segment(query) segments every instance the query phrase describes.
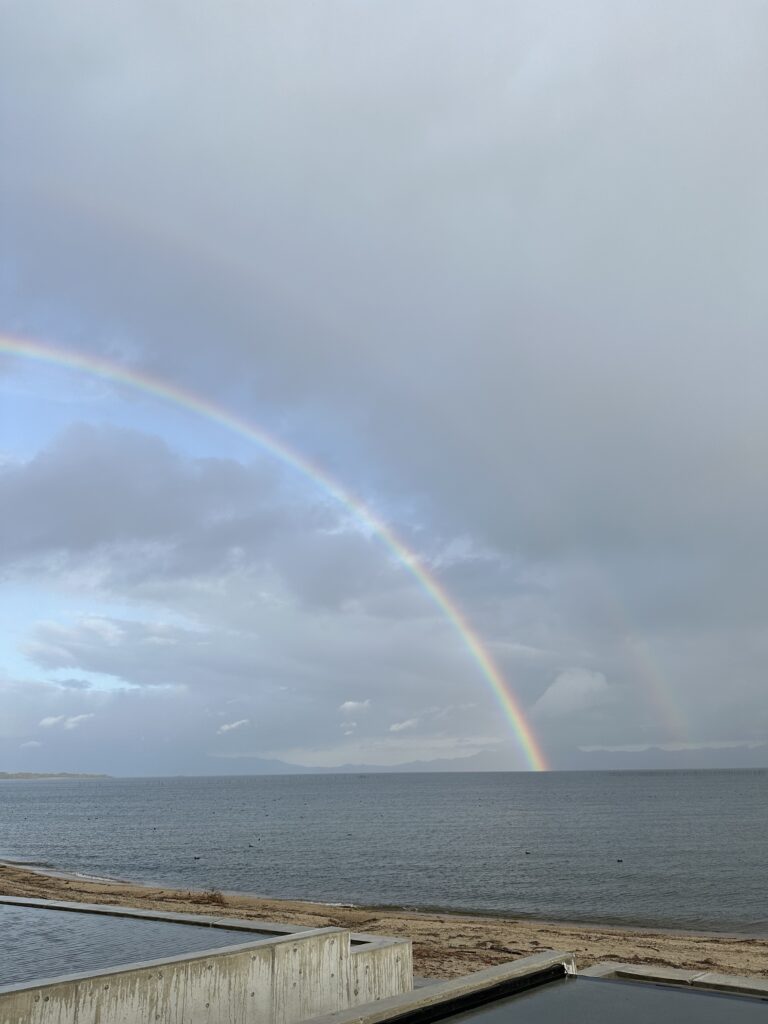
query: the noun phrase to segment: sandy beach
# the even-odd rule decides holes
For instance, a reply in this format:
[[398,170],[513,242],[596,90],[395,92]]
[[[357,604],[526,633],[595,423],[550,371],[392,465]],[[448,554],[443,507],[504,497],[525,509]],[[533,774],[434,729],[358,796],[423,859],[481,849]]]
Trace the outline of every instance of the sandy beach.
[[320,927],[332,925],[360,931],[410,937],[413,941],[415,973],[427,977],[453,977],[549,948],[573,951],[581,968],[606,959],[692,969],[712,970],[768,978],[768,939],[733,936],[534,921],[526,919],[409,912],[387,909],[334,906],[253,896],[189,891],[48,875],[18,865],[0,864],[0,894],[88,902],[190,913],[208,913]]

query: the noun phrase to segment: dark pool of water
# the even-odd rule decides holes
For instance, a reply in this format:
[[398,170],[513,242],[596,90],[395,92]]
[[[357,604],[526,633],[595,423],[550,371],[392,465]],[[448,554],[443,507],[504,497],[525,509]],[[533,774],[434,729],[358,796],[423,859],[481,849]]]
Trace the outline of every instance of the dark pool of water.
[[449,1018],[448,1024],[542,1024],[615,1024],[619,1021],[623,1024],[679,1024],[686,1021],[694,1021],[698,1024],[759,1024],[768,1018],[768,1002],[759,998],[727,995],[646,983],[603,980],[571,977]]

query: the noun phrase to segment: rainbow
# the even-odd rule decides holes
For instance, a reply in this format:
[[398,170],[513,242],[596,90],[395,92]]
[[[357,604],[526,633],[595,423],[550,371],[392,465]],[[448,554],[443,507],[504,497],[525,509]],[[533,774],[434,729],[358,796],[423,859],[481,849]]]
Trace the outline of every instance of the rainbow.
[[665,734],[663,740],[667,742],[686,742],[692,739],[685,715],[674,696],[674,692],[668,681],[662,673],[648,640],[633,629],[626,611],[626,605],[622,603],[612,587],[606,582],[609,606],[614,622],[614,633],[619,638],[628,663],[641,683],[646,703]]
[[0,334],[0,353],[60,366],[133,388],[196,414],[253,442],[287,466],[298,472],[351,512],[372,531],[411,574],[457,632],[495,697],[511,728],[512,733],[530,769],[534,771],[548,771],[548,763],[536,737],[517,699],[509,687],[490,653],[462,610],[438,580],[430,573],[417,556],[378,515],[319,466],[296,450],[267,432],[200,395],[142,372],[105,359],[34,340]]

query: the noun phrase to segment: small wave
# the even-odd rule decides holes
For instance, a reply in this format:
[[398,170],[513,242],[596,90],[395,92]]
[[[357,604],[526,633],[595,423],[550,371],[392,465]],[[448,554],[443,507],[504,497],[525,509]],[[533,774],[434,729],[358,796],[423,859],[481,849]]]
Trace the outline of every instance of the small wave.
[[[95,881],[107,883],[117,883],[132,884],[127,882],[127,880],[113,876],[103,876],[81,872],[72,872],[71,877],[82,879],[86,881]],[[135,883],[139,885],[143,883]]]
[[55,865],[51,862],[30,860],[22,860],[3,858],[0,862],[7,865],[12,866],[35,868],[55,869]]
[[127,879],[116,876],[105,876],[84,872],[67,870],[52,862],[2,858],[0,864],[25,868],[37,873],[44,872],[49,873],[54,877],[68,879],[81,879],[85,881],[92,881],[113,884],[147,884],[145,883],[132,883]]
[[324,906],[348,909],[358,909],[362,906],[356,903],[346,902],[320,901],[301,899],[301,900],[297,899],[293,902],[303,902],[311,905]]

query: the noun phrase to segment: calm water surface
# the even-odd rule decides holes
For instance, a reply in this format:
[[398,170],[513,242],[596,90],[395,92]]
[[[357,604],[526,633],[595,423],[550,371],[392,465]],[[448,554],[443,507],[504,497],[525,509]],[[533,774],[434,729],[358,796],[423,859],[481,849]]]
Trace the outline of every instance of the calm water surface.
[[103,970],[132,963],[239,945],[265,937],[259,933],[127,918],[4,905],[0,904],[0,985],[14,984],[82,972]]
[[506,913],[560,919],[768,933],[768,770],[715,772],[427,774],[80,780],[0,783],[0,857],[99,876],[149,881],[186,888],[215,888],[322,901]]

